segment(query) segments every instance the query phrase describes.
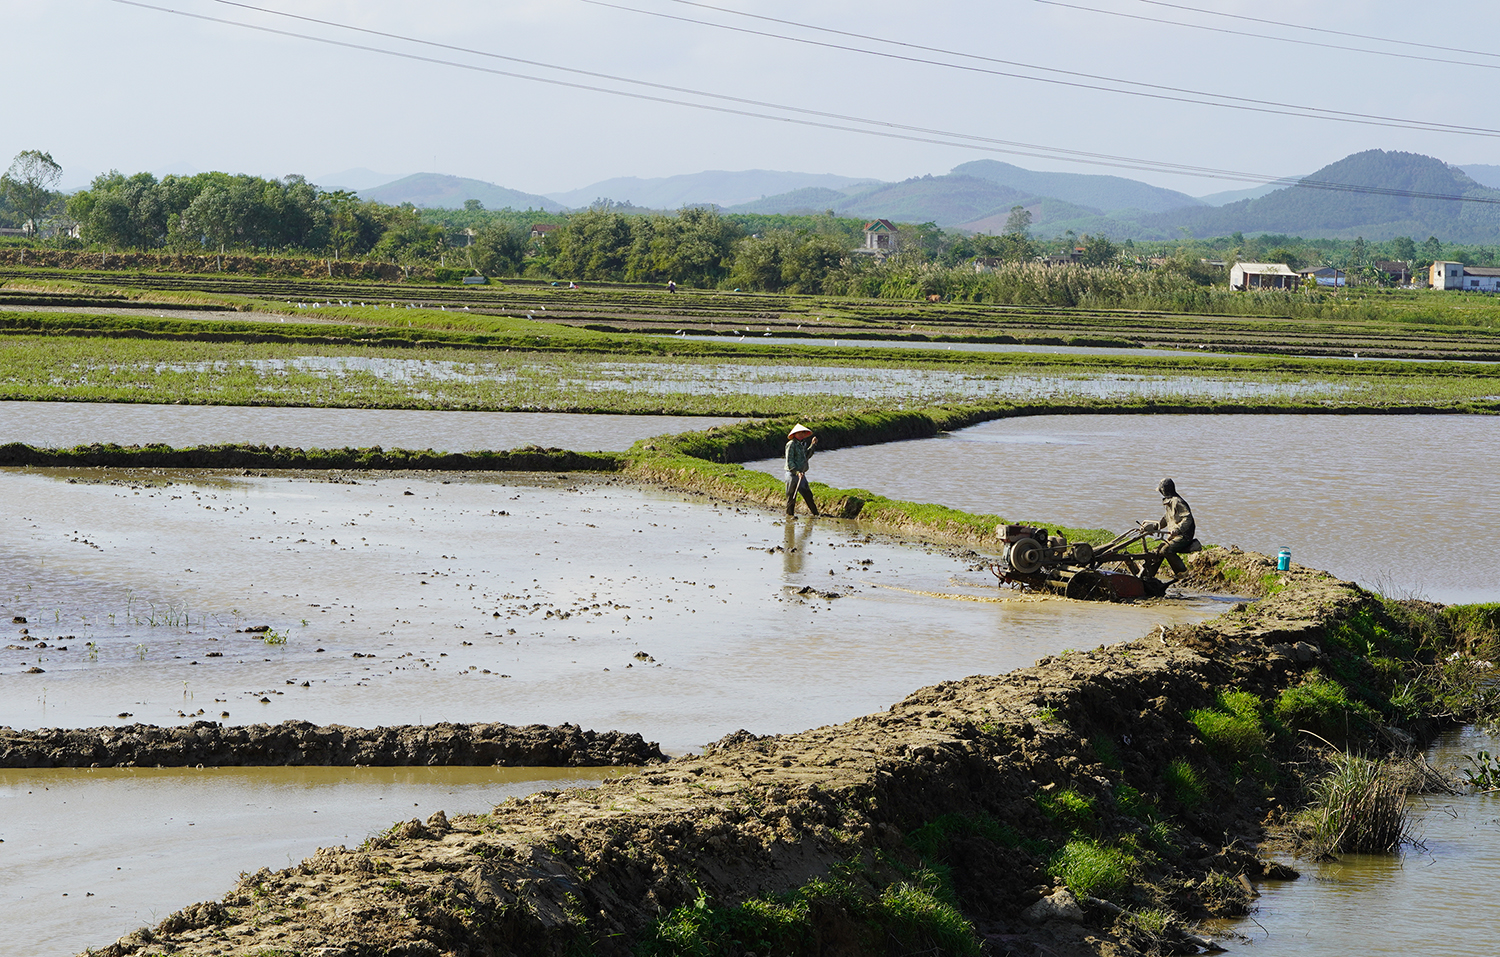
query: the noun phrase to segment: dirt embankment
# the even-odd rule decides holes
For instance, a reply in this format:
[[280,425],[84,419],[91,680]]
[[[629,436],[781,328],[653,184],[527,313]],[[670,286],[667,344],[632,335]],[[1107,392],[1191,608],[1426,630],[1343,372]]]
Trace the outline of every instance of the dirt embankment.
[[364,729],[338,725],[318,726],[302,721],[227,727],[200,720],[186,727],[161,727],[139,724],[116,728],[50,729],[22,732],[0,727],[0,768],[246,766],[639,766],[666,761],[658,746],[635,733],[586,731],[574,725],[441,724]]
[[[735,952],[694,948],[680,934],[749,926],[771,913],[794,915],[798,938],[776,953],[851,954],[954,951],[910,944],[900,904],[922,898],[912,887],[940,872],[968,923],[991,954],[1137,954],[1147,914],[1169,910],[1190,919],[1243,911],[1245,881],[1285,873],[1252,852],[1265,817],[1291,796],[1274,773],[1262,780],[1211,750],[1187,716],[1230,687],[1270,699],[1328,659],[1330,629],[1372,608],[1372,598],[1322,573],[1297,569],[1277,576],[1278,593],[1213,620],[1090,651],[1069,652],[1001,677],[973,677],[921,689],[885,712],[798,734],[759,738],[741,731],[708,751],[586,790],[550,792],[510,801],[487,813],[404,822],[358,849],[325,848],[296,867],[247,875],[223,901],[190,907],[97,952],[113,956],[163,953],[371,955],[522,955]],[[1114,862],[1118,879],[1101,881],[1071,867],[1091,857]],[[1089,887],[1076,905],[1062,892],[1064,884]],[[1204,565],[1233,558],[1217,550],[1196,557]]]

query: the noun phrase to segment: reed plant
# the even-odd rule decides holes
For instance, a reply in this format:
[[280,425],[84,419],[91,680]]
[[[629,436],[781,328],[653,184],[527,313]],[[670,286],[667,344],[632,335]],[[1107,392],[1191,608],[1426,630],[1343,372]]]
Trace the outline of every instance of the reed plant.
[[1385,762],[1342,752],[1332,759],[1330,770],[1311,786],[1313,801],[1304,818],[1313,850],[1324,855],[1347,853],[1391,853],[1412,839],[1406,805],[1407,791]]

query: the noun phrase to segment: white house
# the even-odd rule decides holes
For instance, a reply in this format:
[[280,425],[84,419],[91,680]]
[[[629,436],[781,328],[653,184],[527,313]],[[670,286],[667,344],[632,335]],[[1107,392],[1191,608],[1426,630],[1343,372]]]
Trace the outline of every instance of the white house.
[[1299,280],[1298,275],[1285,264],[1241,263],[1234,264],[1230,271],[1230,285],[1232,289],[1240,290],[1253,289],[1295,289]]
[[878,219],[865,224],[866,239],[865,250],[877,253],[895,253],[899,247],[898,229],[891,221],[884,219]]
[[1429,284],[1433,289],[1478,291],[1492,293],[1500,291],[1500,268],[1466,267],[1461,263],[1449,261],[1437,261],[1432,264],[1429,277]]

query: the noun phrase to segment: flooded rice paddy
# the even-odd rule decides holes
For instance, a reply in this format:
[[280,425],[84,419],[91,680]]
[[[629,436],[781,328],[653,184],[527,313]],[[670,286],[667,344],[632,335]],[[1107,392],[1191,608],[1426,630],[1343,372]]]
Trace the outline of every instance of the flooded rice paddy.
[[[1495,527],[1494,502],[1500,499],[1500,473],[1494,466],[1500,446],[1500,417],[1449,415],[1072,415],[1027,417],[995,421],[931,439],[822,452],[814,458],[810,477],[837,487],[861,487],[893,498],[944,505],[1018,520],[1117,530],[1160,517],[1156,482],[1170,475],[1195,511],[1199,539],[1269,553],[1288,546],[1294,561],[1378,588],[1395,597],[1420,596],[1443,602],[1500,601],[1500,566],[1482,556]],[[753,464],[779,476],[780,460]]]
[[74,954],[144,925],[153,925],[178,908],[228,893],[240,873],[289,866],[327,845],[355,846],[395,822],[462,807],[480,811],[511,797],[546,789],[592,785],[613,772],[607,769],[405,768],[225,768],[199,769],[0,770],[0,862],[0,906],[5,914],[0,954],[9,957]]
[[[637,730],[672,750],[692,749],[742,726],[758,733],[800,730],[875,711],[922,685],[967,674],[1004,672],[1063,648],[1137,637],[1161,621],[1196,621],[1221,607],[1213,600],[1120,607],[1013,598],[959,556],[868,537],[835,520],[783,522],[769,513],[705,503],[594,478],[390,475],[339,485],[309,477],[5,470],[0,485],[9,512],[0,537],[0,724],[16,727],[87,726],[131,720],[169,724],[197,717],[236,723],[297,719],[364,725],[444,721],[573,722],[589,727]],[[269,625],[274,640],[239,630]]]
[[[1122,607],[1004,596],[961,556],[862,535],[840,521],[780,518],[591,478],[391,475],[340,485],[318,477],[4,469],[0,489],[8,511],[0,532],[0,725],[22,727],[306,720],[367,726],[440,721],[574,722],[592,728],[637,730],[673,751],[694,749],[740,727],[759,733],[798,731],[878,710],[924,684],[971,674],[1004,672],[1060,650],[1137,637],[1161,622],[1201,621],[1226,604],[1210,598]],[[520,787],[555,786],[555,772],[436,769],[225,771],[0,771],[0,906],[9,905],[0,954],[69,953],[160,919],[179,905],[224,894],[240,869],[286,866],[321,845],[359,842],[370,832],[440,805],[449,812],[482,810]],[[250,625],[270,625],[271,635],[246,634]]]
[[[1483,931],[1483,914],[1491,912],[1500,882],[1500,794],[1469,794],[1460,796],[1422,795],[1408,800],[1420,845],[1405,847],[1400,855],[1345,855],[1335,862],[1298,861],[1299,881],[1262,883],[1253,919],[1233,922],[1233,931],[1240,936],[1222,941],[1236,954],[1265,954],[1280,957],[1402,957],[1413,954],[1461,954],[1488,951],[1491,932]],[[1500,751],[1500,735],[1493,729],[1468,728],[1445,735],[1427,754],[1435,768],[1464,767],[1464,757],[1480,750]]]
[[581,451],[623,451],[641,439],[658,435],[704,429],[738,420],[720,417],[359,409],[39,402],[0,402],[0,443],[21,442],[38,447],[67,448],[90,443],[167,444],[178,448],[214,444],[256,444],[297,448],[381,447],[459,452],[535,445]]

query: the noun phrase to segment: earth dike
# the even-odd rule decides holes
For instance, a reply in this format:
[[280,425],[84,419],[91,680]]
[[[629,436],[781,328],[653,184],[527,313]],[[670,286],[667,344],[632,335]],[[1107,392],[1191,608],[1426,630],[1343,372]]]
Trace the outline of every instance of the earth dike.
[[[1197,722],[1231,691],[1270,701],[1331,674],[1362,674],[1343,637],[1351,626],[1382,615],[1382,601],[1328,574],[1298,566],[1281,572],[1264,556],[1214,548],[1193,557],[1194,580],[1266,595],[1202,624],[1158,630],[1131,641],[1050,657],[1008,675],[971,677],[923,688],[880,713],[796,734],[761,737],[741,731],[705,750],[592,787],[515,798],[486,812],[399,822],[358,848],[325,848],[292,868],[248,874],[221,900],[192,906],[91,953],[115,957],[163,953],[369,955],[883,954],[924,953],[1100,955],[1195,952],[1213,946],[1195,927],[1208,918],[1246,913],[1256,881],[1297,876],[1256,851],[1269,826],[1301,804],[1297,765],[1289,750],[1231,754]],[[1383,740],[1415,739],[1387,728]]]
[[24,731],[0,728],[0,768],[355,766],[532,766],[565,767],[636,766],[665,761],[658,746],[633,733],[591,731],[573,725],[441,724],[364,729],[340,725],[316,726],[306,721],[287,721],[277,725],[224,726],[211,721],[197,721],[185,727],[164,727],[140,724],[118,727]]

